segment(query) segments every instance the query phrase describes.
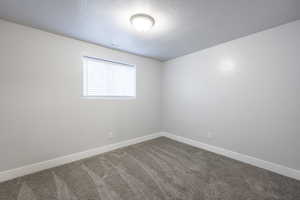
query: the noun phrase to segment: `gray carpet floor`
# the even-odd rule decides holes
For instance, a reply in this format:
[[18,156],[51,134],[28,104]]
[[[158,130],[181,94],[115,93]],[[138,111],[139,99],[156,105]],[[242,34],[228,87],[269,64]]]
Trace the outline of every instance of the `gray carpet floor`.
[[134,145],[86,159],[5,182],[0,184],[0,200],[121,200],[235,200],[300,200],[300,182],[289,178],[212,153],[162,137],[157,139]]

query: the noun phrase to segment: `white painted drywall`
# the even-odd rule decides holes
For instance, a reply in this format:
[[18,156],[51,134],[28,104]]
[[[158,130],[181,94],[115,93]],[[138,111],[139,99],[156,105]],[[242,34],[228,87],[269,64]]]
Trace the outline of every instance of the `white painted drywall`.
[[300,20],[292,23],[278,27],[201,51],[166,62],[163,68],[162,82],[163,120],[163,129],[168,132],[241,153],[296,169],[300,169],[300,42]]
[[[160,85],[161,63],[157,61],[105,48],[15,24],[0,20],[0,134],[0,171],[14,168],[55,158],[73,153],[79,152],[109,144],[126,140],[160,131]],[[133,100],[115,100],[81,99],[81,59],[82,55],[96,56],[100,58],[118,61],[136,65],[137,71],[137,98]],[[109,132],[113,132],[115,138],[109,138]]]
[[[161,92],[161,63],[153,60],[101,47],[0,20],[0,144],[0,171],[10,169],[67,155],[145,135],[161,130],[160,122],[163,121],[163,130],[186,137],[296,169],[300,169],[300,84],[299,74],[300,30],[300,21],[295,22],[172,60],[164,64],[162,78],[163,89]],[[137,65],[137,100],[105,100],[81,98],[81,55],[88,55]],[[115,138],[109,138],[109,132],[113,132]]]

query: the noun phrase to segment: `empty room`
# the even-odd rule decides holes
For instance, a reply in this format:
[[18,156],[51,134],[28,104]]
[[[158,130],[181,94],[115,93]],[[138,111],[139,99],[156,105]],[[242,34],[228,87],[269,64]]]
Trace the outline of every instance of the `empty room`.
[[0,200],[300,200],[300,0],[295,0],[25,0],[0,0]]

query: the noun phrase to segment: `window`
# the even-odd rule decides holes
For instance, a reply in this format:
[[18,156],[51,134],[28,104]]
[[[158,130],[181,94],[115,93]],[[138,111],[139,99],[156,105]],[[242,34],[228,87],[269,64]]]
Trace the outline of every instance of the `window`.
[[83,97],[117,97],[115,98],[129,97],[130,98],[135,97],[136,93],[136,84],[135,86],[136,78],[136,70],[135,66],[121,63],[104,60],[96,58],[87,57],[83,57]]

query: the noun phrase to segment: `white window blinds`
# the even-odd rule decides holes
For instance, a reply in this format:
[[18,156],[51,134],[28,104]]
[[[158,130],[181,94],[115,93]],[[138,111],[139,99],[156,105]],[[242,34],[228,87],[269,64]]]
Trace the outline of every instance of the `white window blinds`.
[[83,57],[83,96],[90,97],[135,97],[136,85],[135,86],[136,78],[136,69],[134,66],[105,60],[95,58],[87,57]]

